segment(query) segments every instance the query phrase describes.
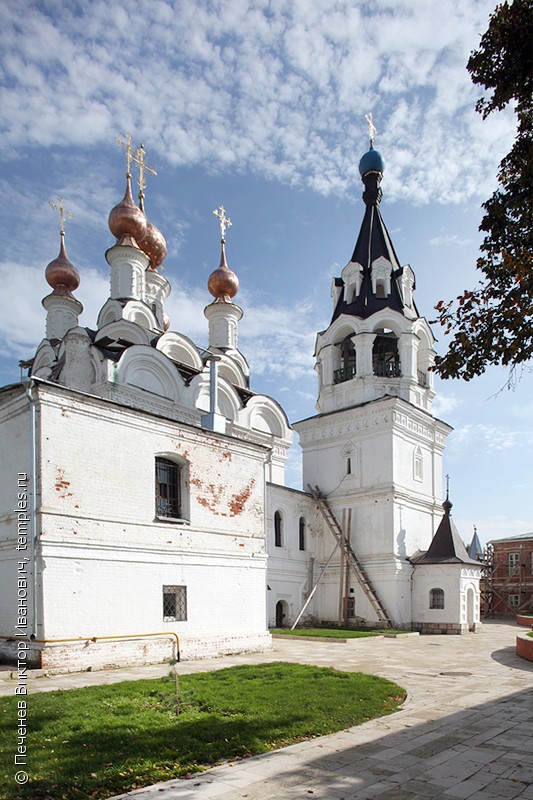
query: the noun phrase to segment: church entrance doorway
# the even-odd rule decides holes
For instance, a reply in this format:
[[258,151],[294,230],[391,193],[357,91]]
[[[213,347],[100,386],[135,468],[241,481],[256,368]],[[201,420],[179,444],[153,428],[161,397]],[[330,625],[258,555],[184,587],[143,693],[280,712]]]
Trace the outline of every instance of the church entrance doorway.
[[467,591],[467,612],[468,630],[470,631],[474,630],[475,623],[474,614],[474,591],[471,587]]
[[279,600],[276,604],[276,628],[282,628],[286,626],[287,620],[287,602]]

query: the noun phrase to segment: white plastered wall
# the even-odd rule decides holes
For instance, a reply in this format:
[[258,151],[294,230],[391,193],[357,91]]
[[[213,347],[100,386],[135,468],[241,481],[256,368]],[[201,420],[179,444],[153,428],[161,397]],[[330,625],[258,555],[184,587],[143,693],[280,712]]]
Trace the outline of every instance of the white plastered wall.
[[[413,607],[413,623],[423,628],[462,633],[478,627],[480,622],[480,592],[479,587],[481,568],[459,563],[448,564],[415,564],[413,579],[412,599]],[[442,589],[444,593],[444,609],[430,608],[430,593],[432,589]],[[473,603],[471,619],[468,606],[468,591],[473,592]]]
[[[213,434],[60,388],[41,385],[39,389],[41,412],[41,440],[44,446],[42,469],[42,538],[44,639],[130,635],[142,633],[171,631],[179,634],[183,657],[268,648],[265,602],[266,554],[264,527],[264,462],[267,452],[263,447]],[[190,521],[182,523],[155,520],[155,455],[174,456],[189,463],[188,482]],[[172,639],[166,639],[164,649],[153,649],[149,639],[104,653],[93,645],[71,649],[71,660],[77,668],[123,663],[126,651],[128,664],[170,657]],[[188,619],[179,623],[162,621],[162,585],[187,585]],[[42,656],[51,667],[63,655],[51,643]]]

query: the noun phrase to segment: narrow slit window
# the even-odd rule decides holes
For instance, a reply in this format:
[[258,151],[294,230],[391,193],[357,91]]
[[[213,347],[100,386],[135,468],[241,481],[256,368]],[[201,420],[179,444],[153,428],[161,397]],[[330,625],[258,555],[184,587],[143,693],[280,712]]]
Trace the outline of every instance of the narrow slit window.
[[283,523],[282,516],[280,511],[276,511],[274,515],[274,522],[275,544],[276,547],[283,547]]
[[306,521],[304,517],[300,517],[299,524],[299,551],[305,551],[306,547]]

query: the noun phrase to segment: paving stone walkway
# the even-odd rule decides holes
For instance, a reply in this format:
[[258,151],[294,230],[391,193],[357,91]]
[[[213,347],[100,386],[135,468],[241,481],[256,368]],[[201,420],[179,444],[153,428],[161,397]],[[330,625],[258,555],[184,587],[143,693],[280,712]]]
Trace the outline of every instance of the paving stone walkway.
[[[118,796],[143,800],[323,800],[426,800],[430,798],[468,798],[472,800],[503,800],[510,798],[533,800],[533,665],[515,656],[515,634],[522,630],[512,623],[487,622],[481,634],[464,636],[429,636],[413,638],[351,640],[345,644],[275,639],[272,652],[183,663],[178,668],[183,673],[216,669],[237,664],[282,660],[377,674],[395,681],[408,690],[408,698],[400,712],[341,732],[259,756],[218,766],[190,779],[173,780]],[[166,674],[168,666],[158,666],[35,679],[30,691],[41,691]],[[10,681],[0,680],[0,694],[7,694]]]

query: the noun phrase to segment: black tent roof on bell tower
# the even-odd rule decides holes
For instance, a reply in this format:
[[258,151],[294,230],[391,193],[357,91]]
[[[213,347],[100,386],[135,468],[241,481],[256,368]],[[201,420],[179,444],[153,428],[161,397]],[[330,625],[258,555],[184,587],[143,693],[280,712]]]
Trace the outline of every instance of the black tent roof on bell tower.
[[[403,271],[380,211],[382,192],[380,187],[384,168],[383,160],[379,152],[371,146],[361,159],[359,168],[365,188],[363,197],[366,207],[365,213],[351,260],[362,267],[362,282],[357,298],[346,297],[346,288],[341,278],[336,278],[336,285],[342,288],[331,321],[344,314],[365,318],[384,308],[390,308],[402,314],[404,306],[397,282]],[[377,297],[372,286],[372,264],[381,257],[385,259],[392,265],[391,290],[387,297]]]

